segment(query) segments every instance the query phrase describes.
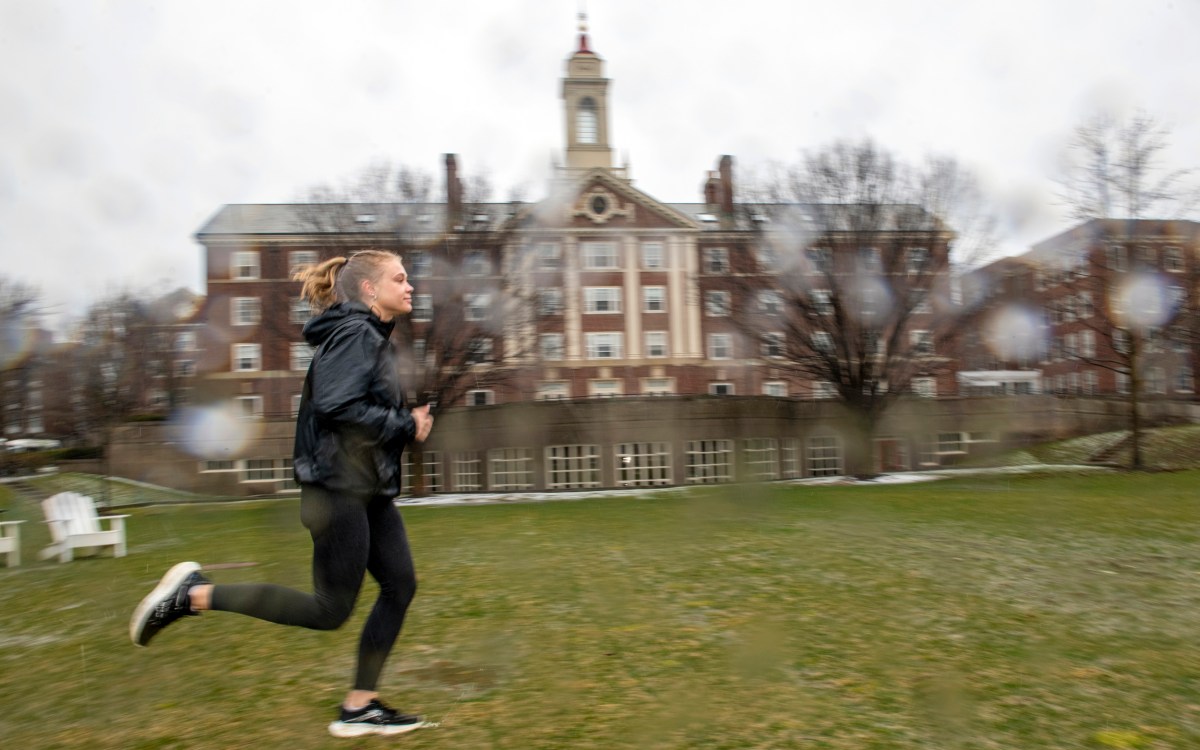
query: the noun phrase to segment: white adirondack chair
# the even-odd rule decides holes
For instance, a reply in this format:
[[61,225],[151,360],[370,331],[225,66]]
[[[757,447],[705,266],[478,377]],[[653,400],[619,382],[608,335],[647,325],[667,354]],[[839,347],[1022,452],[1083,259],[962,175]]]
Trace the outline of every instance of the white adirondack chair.
[[20,565],[20,525],[25,521],[10,521],[8,522],[0,522],[0,554],[6,555],[8,568]]
[[[126,542],[124,520],[129,515],[98,516],[93,498],[72,492],[63,492],[50,497],[41,503],[53,542],[39,553],[42,560],[57,556],[60,562],[70,562],[73,558],[73,549],[113,547],[114,557],[123,557],[126,553]],[[108,529],[101,525],[106,520]]]

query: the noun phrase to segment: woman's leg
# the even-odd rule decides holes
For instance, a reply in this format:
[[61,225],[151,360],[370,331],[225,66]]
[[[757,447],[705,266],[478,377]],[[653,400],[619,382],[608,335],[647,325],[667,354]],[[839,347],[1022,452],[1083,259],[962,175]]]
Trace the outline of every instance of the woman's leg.
[[354,686],[355,691],[375,692],[380,673],[401,629],[406,612],[415,594],[417,585],[414,567],[403,521],[391,498],[378,497],[371,500],[366,509],[370,524],[370,539],[367,569],[379,584],[380,594],[365,624],[360,643]]
[[370,528],[365,500],[306,485],[301,489],[301,521],[309,530],[313,540],[313,595],[273,584],[225,584],[213,586],[207,593],[209,609],[235,612],[276,623],[322,630],[336,629],[350,617],[368,564]]

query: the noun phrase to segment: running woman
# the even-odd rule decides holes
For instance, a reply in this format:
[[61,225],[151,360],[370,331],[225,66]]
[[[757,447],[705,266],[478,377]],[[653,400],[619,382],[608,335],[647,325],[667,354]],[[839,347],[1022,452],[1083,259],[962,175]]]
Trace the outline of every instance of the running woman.
[[400,459],[405,446],[426,440],[434,423],[428,406],[407,407],[390,338],[397,316],[412,312],[412,287],[399,256],[389,252],[370,250],[326,261],[301,272],[302,294],[320,314],[305,325],[304,336],[316,348],[304,383],[295,436],[294,475],[300,486],[300,519],[313,539],[313,595],[272,584],[212,584],[195,561],[173,566],[132,613],[130,637],[137,646],[147,646],[160,631],[178,619],[210,610],[234,612],[275,623],[319,630],[337,629],[349,618],[367,571],[378,583],[381,590],[360,636],[354,680],[329,731],[336,737],[401,734],[424,725],[421,717],[395,711],[380,701],[376,685],[416,590],[416,577],[403,521],[393,501],[400,489]]

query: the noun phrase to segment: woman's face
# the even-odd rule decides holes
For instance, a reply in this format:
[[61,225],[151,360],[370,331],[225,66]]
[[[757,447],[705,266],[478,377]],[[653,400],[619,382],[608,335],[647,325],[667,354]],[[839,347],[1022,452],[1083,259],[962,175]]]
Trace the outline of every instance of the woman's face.
[[373,285],[374,299],[368,294],[367,302],[378,310],[382,320],[389,321],[398,315],[409,314],[412,310],[412,296],[413,288],[408,282],[406,270],[398,258],[386,260],[381,267],[382,273],[380,277]]

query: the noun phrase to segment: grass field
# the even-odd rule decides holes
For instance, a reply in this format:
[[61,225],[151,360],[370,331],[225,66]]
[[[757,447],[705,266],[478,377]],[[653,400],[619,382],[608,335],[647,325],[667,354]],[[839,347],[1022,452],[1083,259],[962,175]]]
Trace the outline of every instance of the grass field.
[[[404,509],[422,586],[384,678],[385,699],[441,724],[399,739],[334,740],[324,730],[347,684],[366,600],[342,631],[315,634],[217,612],[182,621],[144,650],[130,646],[126,630],[129,611],[171,563],[191,558],[213,567],[217,582],[265,580],[308,589],[309,546],[293,500],[136,509],[130,521],[130,556],[81,559],[66,565],[35,561],[46,534],[40,523],[26,523],[25,566],[0,571],[0,745],[5,748],[322,748],[326,747],[517,748],[1196,748],[1200,740],[1200,470],[1174,473],[956,479],[937,483],[870,487],[729,486],[633,499]],[[0,497],[12,516],[36,517],[24,501]]]

